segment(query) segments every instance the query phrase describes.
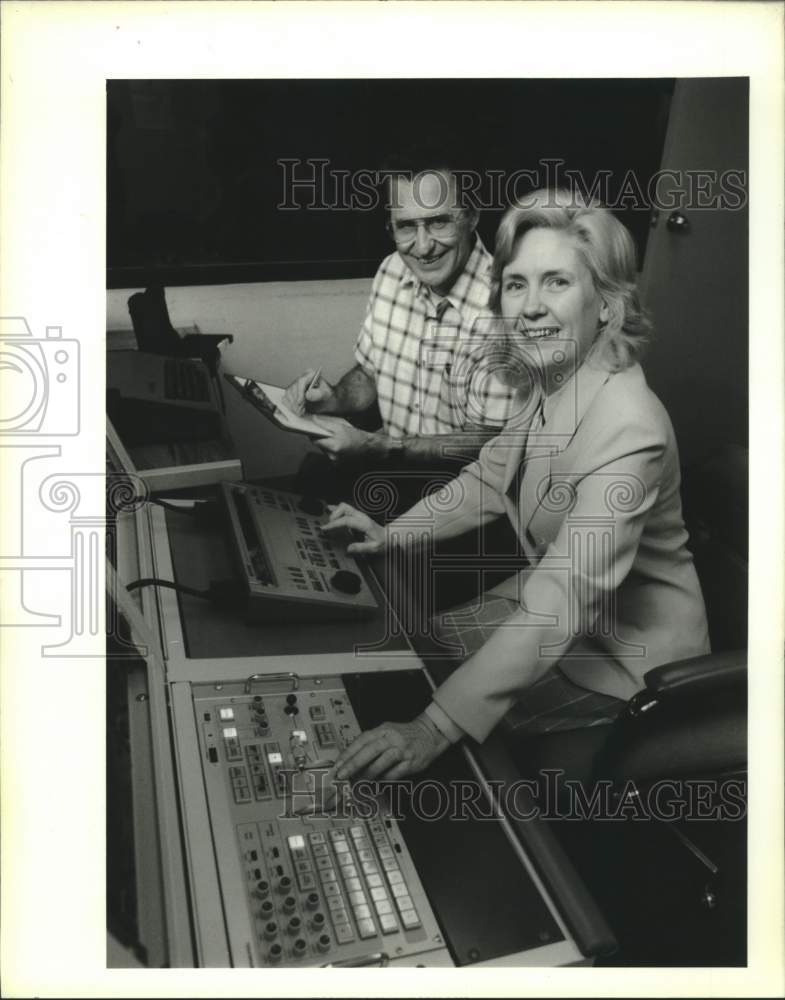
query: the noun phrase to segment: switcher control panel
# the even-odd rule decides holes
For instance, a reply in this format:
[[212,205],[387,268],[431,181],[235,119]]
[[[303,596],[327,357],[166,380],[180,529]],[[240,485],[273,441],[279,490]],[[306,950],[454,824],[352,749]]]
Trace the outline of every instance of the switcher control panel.
[[[443,937],[399,828],[378,800],[366,802],[362,811],[353,808],[352,798],[341,797],[329,804],[319,798],[320,780],[343,749],[360,731],[340,677],[298,679],[274,676],[249,683],[193,685],[194,706],[215,845],[235,964],[262,966],[307,966],[339,964],[451,964]],[[305,815],[295,815],[291,807],[305,804],[317,809]]]

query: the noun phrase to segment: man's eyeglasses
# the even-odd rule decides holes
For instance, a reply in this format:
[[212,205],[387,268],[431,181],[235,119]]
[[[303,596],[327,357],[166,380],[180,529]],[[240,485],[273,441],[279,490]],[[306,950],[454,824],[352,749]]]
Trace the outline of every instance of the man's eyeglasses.
[[397,245],[409,245],[415,241],[419,227],[422,226],[430,237],[437,240],[453,238],[459,231],[460,217],[446,214],[422,219],[388,221],[385,226]]

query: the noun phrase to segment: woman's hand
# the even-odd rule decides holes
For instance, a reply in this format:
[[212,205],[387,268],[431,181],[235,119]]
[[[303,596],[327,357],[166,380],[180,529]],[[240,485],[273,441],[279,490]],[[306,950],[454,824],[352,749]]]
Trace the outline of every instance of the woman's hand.
[[340,781],[355,778],[394,780],[416,773],[428,767],[450,744],[426,715],[422,714],[411,722],[403,723],[388,722],[362,733],[337,759],[334,766],[336,779]]
[[343,530],[350,533],[358,533],[360,537],[348,545],[346,550],[349,554],[356,555],[361,554],[368,555],[378,553],[385,547],[387,538],[385,529],[368,516],[345,503],[341,503],[331,509],[330,518],[322,527],[325,532],[329,533]]

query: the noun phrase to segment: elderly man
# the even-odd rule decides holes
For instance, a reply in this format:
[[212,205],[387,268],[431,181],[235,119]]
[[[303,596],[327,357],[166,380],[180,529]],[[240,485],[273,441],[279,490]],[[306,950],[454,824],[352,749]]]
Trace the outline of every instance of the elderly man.
[[[476,457],[482,444],[506,422],[514,408],[513,390],[493,375],[493,345],[476,320],[487,315],[490,257],[476,232],[477,211],[459,204],[455,175],[431,159],[388,174],[389,220],[387,226],[396,248],[382,263],[374,280],[365,319],[355,350],[356,365],[332,386],[309,370],[288,387],[286,401],[296,409],[327,415],[332,434],[316,442],[331,458],[363,465],[391,461],[397,466],[429,466],[451,454],[464,464]],[[369,433],[340,417],[355,417],[377,403],[383,428]]]

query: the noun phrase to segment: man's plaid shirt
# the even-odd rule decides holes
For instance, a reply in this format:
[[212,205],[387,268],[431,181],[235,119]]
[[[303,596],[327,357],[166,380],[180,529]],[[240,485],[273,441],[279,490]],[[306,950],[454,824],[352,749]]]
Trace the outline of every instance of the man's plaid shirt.
[[515,408],[515,391],[493,375],[494,358],[499,359],[501,346],[490,332],[494,324],[476,322],[487,315],[491,257],[478,237],[464,269],[441,305],[428,287],[419,281],[397,252],[385,258],[375,276],[364,322],[355,351],[356,362],[374,379],[385,432],[391,436],[444,434],[480,427],[493,431],[501,428]]

